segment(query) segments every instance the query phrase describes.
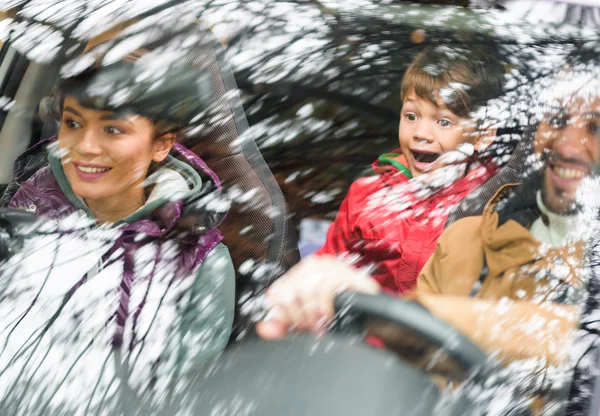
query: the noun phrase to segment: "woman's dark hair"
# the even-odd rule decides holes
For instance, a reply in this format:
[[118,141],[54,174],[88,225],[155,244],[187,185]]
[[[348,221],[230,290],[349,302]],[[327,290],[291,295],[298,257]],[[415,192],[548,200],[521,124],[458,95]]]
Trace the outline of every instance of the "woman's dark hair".
[[126,35],[118,39],[96,45],[85,53],[70,60],[61,70],[61,80],[55,99],[54,111],[60,114],[65,95],[74,96],[83,106],[93,109],[104,110],[127,114],[139,114],[153,121],[159,135],[171,131],[178,131],[198,120],[203,112],[213,104],[214,96],[212,81],[205,65],[207,49],[201,41],[191,42],[189,38],[197,31],[182,30],[174,33],[150,36],[146,42],[127,54],[119,51],[128,47],[130,38]]
[[[59,105],[59,116],[62,111],[64,100],[67,95],[75,97],[81,105],[90,109],[111,111],[123,114],[139,114],[149,119],[154,123],[157,135],[179,130],[187,124],[202,108],[194,100],[205,101],[210,95],[204,78],[195,80],[188,74],[184,89],[179,81],[173,82],[167,79],[162,81],[162,86],[152,90],[146,85],[135,82],[136,72],[135,64],[127,61],[122,61],[107,67],[96,67],[78,75],[64,80],[55,95]],[[195,85],[203,91],[193,91]]]
[[[111,74],[103,74],[101,68],[96,67],[76,76],[65,80],[55,92],[54,95],[58,105],[55,111],[55,116],[59,119],[64,108],[64,104],[66,96],[71,96],[75,98],[81,106],[93,110],[110,111],[125,115],[135,114],[145,116],[153,122],[155,129],[155,138],[172,131],[177,132],[180,128],[179,123],[160,116],[160,114],[154,114],[150,112],[138,103],[126,103],[119,105],[115,105],[111,103],[111,99],[115,92],[104,95],[98,95],[94,94],[95,86],[106,82],[106,75],[113,75]],[[127,70],[127,67],[118,69]]]

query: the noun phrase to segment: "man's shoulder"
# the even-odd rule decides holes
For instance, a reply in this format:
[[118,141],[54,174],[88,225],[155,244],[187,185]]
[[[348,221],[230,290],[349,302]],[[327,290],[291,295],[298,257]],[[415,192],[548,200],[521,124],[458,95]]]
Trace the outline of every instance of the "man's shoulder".
[[455,236],[463,238],[476,233],[478,234],[481,227],[483,216],[479,215],[480,216],[471,216],[462,218],[454,222],[447,227],[443,232],[442,237]]
[[494,206],[501,202],[506,201],[508,198],[513,196],[518,191],[522,184],[520,183],[508,183],[499,187],[492,197],[488,203],[488,206]]

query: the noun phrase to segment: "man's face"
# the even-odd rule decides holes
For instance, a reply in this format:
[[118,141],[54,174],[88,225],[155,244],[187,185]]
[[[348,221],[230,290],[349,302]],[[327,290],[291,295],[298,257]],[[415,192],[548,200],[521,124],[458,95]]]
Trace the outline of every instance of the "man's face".
[[568,214],[576,208],[576,194],[582,179],[591,175],[594,165],[600,161],[600,148],[598,144],[598,138],[600,118],[600,97],[588,98],[575,96],[568,98],[556,100],[545,113],[543,121],[539,125],[535,140],[534,151],[541,154],[545,164],[543,174],[543,185],[542,192],[544,204],[550,211],[561,214]]

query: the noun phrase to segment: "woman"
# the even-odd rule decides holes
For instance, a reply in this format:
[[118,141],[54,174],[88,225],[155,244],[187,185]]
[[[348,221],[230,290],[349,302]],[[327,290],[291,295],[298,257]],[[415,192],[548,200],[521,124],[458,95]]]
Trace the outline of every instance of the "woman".
[[[107,66],[97,65],[63,82],[56,101],[60,116],[60,128],[57,139],[48,146],[47,163],[21,184],[8,206],[34,211],[44,221],[33,240],[0,271],[6,278],[0,310],[5,324],[0,332],[0,414],[77,414],[128,406],[124,396],[141,398],[149,406],[165,403],[177,389],[182,377],[202,362],[223,350],[231,333],[234,312],[235,282],[233,264],[217,227],[225,213],[204,210],[200,224],[182,216],[192,201],[217,198],[221,187],[216,176],[198,156],[176,143],[181,112],[176,115],[133,93],[114,106],[109,98],[94,94],[98,86],[115,85],[126,79],[133,81],[145,62],[136,55]],[[157,89],[173,101],[177,92]]]

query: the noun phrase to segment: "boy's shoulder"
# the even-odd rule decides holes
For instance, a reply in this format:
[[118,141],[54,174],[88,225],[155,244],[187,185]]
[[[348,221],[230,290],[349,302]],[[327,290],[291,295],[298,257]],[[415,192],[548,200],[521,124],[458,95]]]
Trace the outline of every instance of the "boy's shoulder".
[[362,195],[366,195],[375,192],[380,189],[384,186],[384,182],[382,180],[381,175],[375,175],[373,176],[362,177],[356,180],[352,183],[348,192],[348,195],[351,195],[355,197],[359,197]]
[[399,149],[396,149],[391,152],[382,154],[371,164],[374,173],[379,175],[384,174],[392,174],[399,173],[405,176],[407,180],[412,178],[412,174],[409,168],[406,159]]
[[354,181],[351,185],[346,198],[355,201],[361,201],[366,197],[387,187],[401,184],[410,180],[412,176],[406,165],[405,157],[400,154],[398,150],[391,153],[385,153],[380,156],[372,164],[372,171],[375,175],[362,177]]
[[348,192],[346,198],[350,203],[359,204],[366,203],[369,199],[370,196],[377,194],[391,187],[396,186],[409,181],[410,179],[398,172],[385,172],[373,176],[363,177],[358,179],[352,183]]
[[381,189],[395,185],[398,185],[409,181],[411,179],[400,172],[396,171],[385,171],[387,172],[382,172],[375,175],[359,178],[353,182],[350,188],[349,193],[359,194],[376,192]]

